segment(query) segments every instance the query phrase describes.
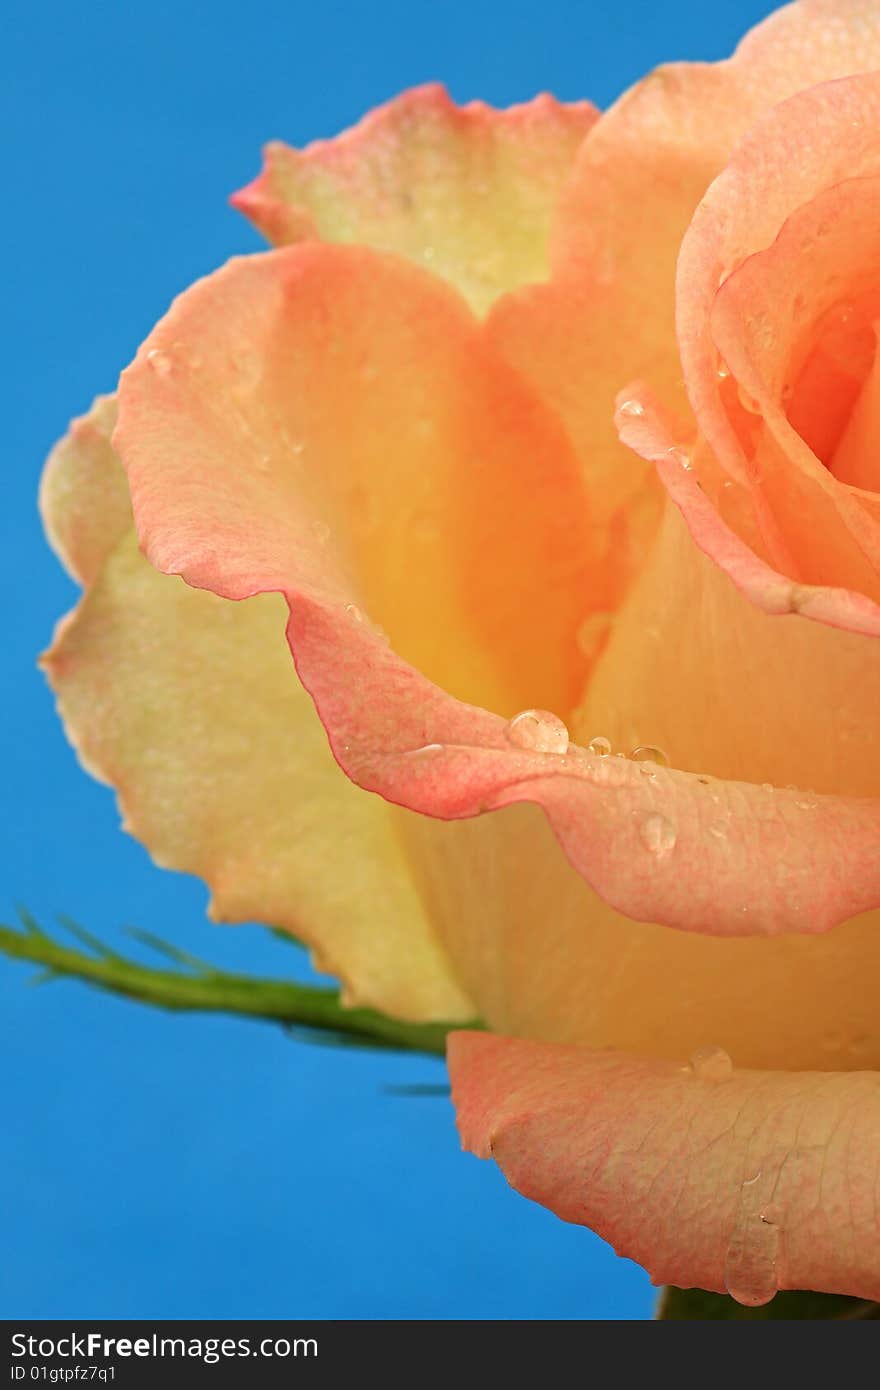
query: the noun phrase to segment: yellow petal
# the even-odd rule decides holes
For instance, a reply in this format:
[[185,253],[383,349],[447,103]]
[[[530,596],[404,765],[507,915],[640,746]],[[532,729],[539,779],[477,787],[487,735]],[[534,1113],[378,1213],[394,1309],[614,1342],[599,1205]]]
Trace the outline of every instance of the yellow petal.
[[[475,1013],[432,932],[399,842],[389,806],[352,785],[337,768],[310,700],[296,678],[284,637],[284,601],[271,594],[233,605],[155,571],[139,554],[130,520],[126,532],[90,577],[93,584],[74,614],[64,621],[44,663],[69,735],[87,769],[116,788],[127,827],[163,866],[199,875],[212,889],[212,916],[223,921],[257,920],[288,930],[312,946],[317,964],[346,982],[348,1000],[407,1018],[471,1018]],[[92,432],[79,426],[55,452],[45,493],[54,532],[85,571],[98,558],[102,537],[97,521],[117,522],[123,473],[105,441],[99,450]]]
[[410,90],[370,114],[359,125],[335,139],[318,141],[299,152],[278,141],[266,146],[263,173],[231,200],[278,246],[314,236],[330,241],[351,242],[405,256],[450,281],[464,294],[476,312],[481,313],[504,289],[546,276],[549,227],[555,203],[582,139],[599,114],[587,101],[564,106],[546,94],[502,112],[476,101],[458,108],[437,83]]

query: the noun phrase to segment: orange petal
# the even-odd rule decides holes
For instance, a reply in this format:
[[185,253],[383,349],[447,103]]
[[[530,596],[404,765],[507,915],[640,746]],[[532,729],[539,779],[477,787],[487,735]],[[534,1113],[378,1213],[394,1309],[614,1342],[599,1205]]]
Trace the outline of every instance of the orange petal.
[[615,514],[645,486],[644,475],[619,446],[612,423],[615,394],[630,380],[645,377],[674,410],[686,406],[673,321],[675,268],[684,233],[700,199],[750,125],[775,103],[808,85],[880,65],[880,15],[873,0],[806,0],[779,10],[753,29],[726,63],[666,65],[644,79],[605,113],[586,139],[560,200],[552,242],[553,279],[549,285],[530,286],[502,298],[494,307],[489,322],[499,348],[537,388],[563,419],[595,490],[595,517],[601,523]]
[[880,1233],[876,1197],[880,1173],[880,1075],[873,1072],[771,1072],[731,1069],[727,1056],[710,1045],[684,1067],[653,1059],[459,1032],[449,1039],[449,1065],[463,1146],[481,1157],[494,1157],[514,1188],[568,1221],[591,1227],[621,1254],[645,1266],[655,1283],[727,1292],[746,1305],[764,1305],[780,1289],[808,1289],[880,1299]]
[[99,404],[97,423],[75,422],[71,434],[54,450],[43,495],[53,530],[92,587],[75,612],[63,621],[44,663],[69,736],[88,770],[117,789],[126,826],[162,865],[203,877],[212,890],[211,915],[222,921],[258,920],[292,932],[312,946],[318,966],[342,977],[349,1002],[370,1005],[400,1017],[466,1019],[475,1015],[434,935],[398,839],[391,808],[357,789],[339,773],[310,700],[297,681],[283,637],[284,602],[271,594],[235,606],[156,572],[138,552],[129,514],[119,540],[120,497],[128,498],[125,476],[100,427],[115,413],[110,400]]
[[[646,460],[653,461],[670,498],[682,514],[691,536],[701,551],[712,559],[746,598],[770,615],[794,614],[865,636],[880,636],[880,605],[863,593],[830,585],[800,583],[769,563],[763,551],[761,535],[753,531],[755,516],[744,514],[754,501],[754,493],[744,497],[739,480],[725,479],[722,486],[733,490],[728,494],[717,492],[712,477],[704,486],[701,473],[682,464],[690,461],[689,446],[647,386],[634,382],[620,394],[616,420],[622,441]],[[724,518],[731,511],[737,519],[732,524]],[[743,540],[742,531],[751,532],[750,541]],[[717,493],[713,499],[706,495],[710,488]]]
[[[464,330],[455,328],[456,366],[409,377],[401,364],[429,361],[414,335],[385,357],[366,402],[346,355],[363,367],[385,352],[380,306],[394,305],[397,324],[427,326],[432,352],[451,331],[435,287],[417,272],[361,252],[311,245],[235,264],[183,295],[122,378],[117,444],[129,475],[139,533],[153,564],[230,598],[281,589],[292,606],[288,634],[301,678],[315,700],[339,762],[356,782],[414,810],[453,819],[529,799],[543,805],[572,862],[609,903],[637,919],[728,935],[819,931],[880,903],[880,864],[875,853],[880,802],[826,796],[807,803],[802,793],[737,783],[722,788],[732,830],[723,840],[708,831],[717,817],[716,792],[695,773],[667,770],[646,778],[636,764],[570,749],[557,723],[542,716],[506,729],[504,717],[459,701],[419,672],[417,663],[460,693],[469,672],[452,664],[472,653],[473,614],[481,615],[509,672],[547,681],[563,657],[571,590],[569,544],[577,523],[559,456],[538,451],[543,489],[532,472],[531,416],[505,378],[504,415],[490,414],[485,447],[471,451],[468,434],[449,435],[446,409],[430,414],[445,445],[425,468],[405,404],[415,379],[420,412],[432,409],[462,371]],[[404,481],[415,473],[454,495],[461,555],[472,562],[467,604],[456,607],[456,572],[448,563],[448,530],[438,530],[439,585],[433,552],[423,545],[418,570],[412,562]],[[378,543],[361,547],[340,522],[353,514],[349,480],[363,456],[377,485],[392,470]],[[253,378],[243,387],[229,367],[230,353],[254,362]],[[362,617],[363,592],[371,615],[389,627],[396,651]],[[464,380],[469,391],[485,369],[478,355]],[[398,399],[391,424],[379,382]],[[335,546],[313,523],[327,516]],[[452,417],[458,426],[474,417],[459,408]],[[291,439],[307,441],[302,455],[292,454]],[[370,348],[358,325],[370,326]]]
[[231,200],[276,245],[312,238],[355,243],[405,256],[450,281],[463,293],[477,313],[483,311],[504,289],[546,276],[548,235],[552,211],[582,138],[599,114],[588,101],[565,106],[547,94],[500,112],[477,100],[459,108],[438,83],[410,90],[374,111],[337,139],[318,141],[299,152],[278,141],[266,146],[263,173],[252,183]]
[[[880,1067],[880,912],[867,913],[820,935],[722,936],[710,934],[718,913],[707,910],[700,931],[680,931],[628,919],[612,909],[572,870],[539,808],[526,803],[473,819],[444,822],[400,810],[398,827],[433,922],[482,1018],[496,1031],[537,1039],[638,1052],[678,1060],[710,1039],[733,1051],[742,1066],[799,1069]],[[718,781],[705,789],[715,800],[706,822],[706,837],[723,843],[729,786]]]
[[294,575],[308,595],[327,599],[354,630],[362,608],[380,622],[402,656],[457,695],[511,713],[524,704],[570,707],[582,681],[585,662],[574,637],[589,602],[589,551],[585,496],[577,466],[555,422],[486,347],[482,329],[452,290],[400,260],[364,250],[311,243],[237,261],[189,290],[153,334],[122,382],[119,440],[135,495],[141,534],[158,568],[185,569],[192,582],[232,597],[289,586]]
[[[776,539],[766,533],[774,565],[795,580],[856,589],[874,599],[880,598],[880,511],[832,475],[798,433],[786,414],[786,396],[795,388],[807,349],[834,306],[871,290],[876,251],[868,230],[874,216],[880,166],[872,134],[880,109],[880,78],[872,73],[828,83],[799,94],[779,106],[751,132],[705,197],[683,242],[678,277],[678,322],[684,372],[699,428],[725,473],[750,491],[755,512],[763,508],[771,519]],[[758,434],[747,440],[736,424],[740,409],[730,395],[735,381],[757,417]],[[819,385],[828,412],[835,412],[839,380]],[[718,378],[719,351],[731,376]]]

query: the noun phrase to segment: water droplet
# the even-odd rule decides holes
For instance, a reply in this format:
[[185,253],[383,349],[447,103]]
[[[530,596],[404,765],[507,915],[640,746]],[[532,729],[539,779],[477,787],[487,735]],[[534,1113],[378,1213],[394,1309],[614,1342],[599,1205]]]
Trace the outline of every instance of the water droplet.
[[740,403],[745,410],[749,413],[757,415],[761,413],[760,403],[739,384],[737,388],[737,393]]
[[[630,759],[635,762],[652,764],[662,767],[668,767],[669,759],[662,749],[654,745],[639,745],[629,753]],[[648,768],[642,768],[647,772],[652,770]]]
[[728,378],[730,375],[730,370],[725,361],[719,358],[717,369],[717,377],[722,380]]
[[318,545],[322,546],[326,545],[330,538],[331,530],[328,524],[321,520],[316,520],[312,522],[312,533]]
[[697,777],[698,783],[702,785],[709,785],[711,780],[710,778],[706,776],[701,775]]
[[768,1183],[772,1183],[773,1175],[769,1174],[763,1184],[759,1181],[763,1174],[759,1171],[755,1176],[741,1183],[739,1211],[726,1254],[723,1274],[725,1286],[731,1297],[745,1306],[757,1307],[768,1303],[778,1291],[777,1265],[781,1228],[782,1211],[768,1203]]
[[597,658],[609,632],[611,620],[611,614],[604,612],[598,612],[589,615],[579,626],[576,637],[578,647],[584,657],[591,662]]
[[587,745],[588,751],[597,756],[602,757],[608,756],[612,750],[612,746],[610,740],[603,736],[596,736],[591,739]]
[[248,401],[259,383],[262,375],[262,362],[259,355],[251,351],[238,351],[230,353],[230,360],[234,375],[232,383],[232,392],[240,403]]
[[567,752],[569,743],[569,735],[565,724],[556,716],[550,712],[538,709],[530,709],[521,712],[508,722],[505,732],[509,741],[519,748],[546,753],[563,754]]
[[304,451],[305,446],[303,442],[299,440],[290,443],[290,452],[297,456],[301,455]]
[[147,354],[147,361],[152,369],[161,377],[167,377],[171,372],[173,367],[173,363],[169,354],[159,349],[152,349]]
[[808,792],[805,796],[795,801],[796,808],[803,810],[811,810],[816,808],[817,802],[814,798],[814,793]]
[[345,604],[345,614],[357,623],[365,623],[366,619],[365,615],[361,609],[353,603]]
[[674,849],[677,837],[676,829],[666,817],[656,813],[648,816],[642,821],[639,827],[639,834],[642,842],[648,851],[658,858],[665,858]]
[[443,745],[439,743],[429,743],[408,751],[408,756],[423,758],[431,758],[442,754],[445,750]]
[[733,1063],[728,1053],[719,1046],[709,1046],[701,1048],[694,1052],[689,1061],[689,1070],[700,1080],[715,1083],[719,1083],[730,1078],[733,1071]]
[[435,248],[431,245],[426,245],[423,250],[423,258],[427,261],[432,261],[436,255]]
[[686,471],[693,471],[693,466],[687,451],[677,446],[674,446],[666,450],[667,456],[673,461],[679,464],[682,469]]
[[717,838],[722,839],[727,837],[729,828],[727,822],[721,820],[717,820],[708,826],[708,833]]
[[634,417],[644,416],[645,412],[645,407],[637,400],[630,399],[622,402],[618,407],[618,414]]

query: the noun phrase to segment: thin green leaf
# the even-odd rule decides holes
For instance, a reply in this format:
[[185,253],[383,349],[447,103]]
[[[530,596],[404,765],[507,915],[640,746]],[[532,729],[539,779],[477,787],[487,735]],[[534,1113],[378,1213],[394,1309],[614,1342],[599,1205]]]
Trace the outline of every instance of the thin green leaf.
[[133,926],[124,928],[127,936],[149,947],[166,958],[195,972],[200,975],[211,975],[219,973],[215,966],[188,952],[175,946],[152,932]]
[[86,946],[98,957],[107,960],[120,959],[116,953],[97,937],[71,918],[65,915],[58,915],[58,922],[63,928]]
[[61,944],[46,933],[24,908],[20,910],[23,930],[0,925],[0,954],[43,966],[42,979],[65,977],[81,980],[97,988],[155,1006],[178,1011],[223,1012],[282,1024],[299,1037],[341,1045],[417,1051],[437,1055],[444,1054],[446,1035],[452,1027],[480,1028],[482,1024],[410,1023],[390,1018],[374,1010],[344,1007],[337,989],[309,986],[298,982],[251,977],[218,970],[147,932],[135,930],[134,935],[189,971],[153,969],[110,949],[78,925],[72,933],[90,947],[88,954]]

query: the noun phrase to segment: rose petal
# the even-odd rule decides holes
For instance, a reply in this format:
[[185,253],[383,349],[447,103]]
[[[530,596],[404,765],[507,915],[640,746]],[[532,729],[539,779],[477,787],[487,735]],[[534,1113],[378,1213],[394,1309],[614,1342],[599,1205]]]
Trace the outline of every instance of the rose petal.
[[[732,832],[723,840],[707,832],[717,817],[715,794],[696,774],[670,771],[647,778],[634,763],[571,751],[568,755],[526,747],[499,716],[455,699],[415,669],[436,622],[451,621],[454,653],[468,651],[468,609],[451,610],[399,560],[388,585],[369,574],[376,553],[362,552],[360,576],[353,577],[345,550],[332,550],[313,529],[314,509],[331,467],[344,477],[350,457],[334,437],[335,453],[318,449],[298,462],[277,452],[267,473],[259,462],[285,430],[297,431],[307,404],[297,374],[309,381],[311,408],[320,405],[309,342],[320,344],[366,253],[319,247],[276,252],[232,267],[189,291],[154,333],[122,380],[117,444],[129,474],[140,537],[154,565],[231,598],[278,588],[292,604],[288,633],[301,678],[315,700],[338,760],[356,782],[402,805],[440,818],[458,818],[528,799],[543,805],[571,861],[608,902],[633,918],[726,935],[819,931],[880,903],[880,801],[823,797],[805,805],[803,794],[734,783],[722,788]],[[505,520],[517,540],[512,552],[522,568],[493,573],[490,547],[499,517],[489,510],[482,549],[470,536],[463,548],[505,601],[514,596],[535,652],[558,618],[559,595],[571,591],[525,559],[527,543],[545,547],[548,522],[571,520],[560,493],[544,494],[551,515],[544,523],[527,473],[531,512],[507,490]],[[371,293],[407,323],[401,264],[384,263],[396,282],[392,294],[372,256],[366,281],[356,273],[351,303],[375,332],[379,317]],[[357,437],[363,404],[346,369],[342,349],[365,352],[353,306],[327,378]],[[263,372],[263,386],[237,399],[229,351],[251,353]],[[497,433],[509,479],[527,441],[514,399],[506,402],[513,431]],[[403,651],[392,650],[354,608],[368,584],[373,615],[387,624]],[[448,375],[419,377],[423,402],[448,382]],[[396,535],[390,511],[382,537],[385,558]],[[308,267],[317,267],[318,308],[309,295]],[[406,376],[386,376],[403,402]],[[392,425],[395,438],[409,441],[402,414]],[[381,446],[384,411],[371,420]],[[498,651],[504,652],[505,626],[497,621]]]
[[49,456],[40,482],[39,505],[44,527],[56,553],[71,575],[85,585],[96,577],[105,558],[131,525],[131,510],[126,479],[110,443],[111,435],[116,423],[116,402],[113,396],[97,397],[88,413],[72,422],[69,433],[60,440]]
[[[746,598],[770,615],[794,614],[865,636],[880,636],[880,606],[864,594],[833,586],[804,584],[795,581],[762,558],[760,537],[747,544],[740,534],[755,518],[747,517],[734,528],[725,521],[721,512],[736,506],[737,492],[731,491],[732,504],[720,493],[715,500],[708,497],[696,470],[683,468],[682,461],[687,460],[690,441],[683,441],[667,414],[644,384],[635,382],[620,393],[617,423],[622,441],[644,458],[654,463],[671,499],[682,513],[690,533],[700,550],[711,558]],[[729,486],[735,490],[739,485],[731,478]]]
[[[772,547],[774,564],[796,580],[852,587],[876,599],[880,593],[880,516],[825,468],[786,417],[784,398],[810,330],[836,303],[871,287],[875,257],[869,233],[877,184],[870,176],[880,167],[871,133],[880,107],[880,78],[872,73],[829,83],[802,93],[779,106],[753,130],[707,194],[682,245],[678,279],[679,331],[686,380],[699,427],[725,472],[752,492],[754,505],[767,508],[783,545]],[[718,377],[718,352],[766,429],[766,441],[753,458],[731,411],[732,380]],[[826,381],[819,386],[829,411],[835,407]],[[803,129],[811,129],[811,141],[803,142]]]
[[464,294],[476,312],[483,312],[502,290],[546,275],[550,217],[581,140],[599,114],[588,101],[563,106],[548,94],[501,112],[478,100],[457,108],[439,83],[412,89],[369,114],[361,123],[335,139],[318,141],[299,152],[278,141],[266,146],[264,169],[253,183],[233,196],[232,201],[276,246],[309,238],[356,243],[405,256],[450,281]]
[[482,1157],[495,1157],[513,1187],[568,1221],[589,1226],[613,1245],[617,1253],[645,1265],[655,1283],[727,1292],[748,1306],[764,1304],[780,1289],[810,1289],[880,1299],[880,1228],[875,1194],[880,1180],[880,1075],[873,1072],[768,1072],[727,1069],[726,1059],[710,1047],[688,1067],[652,1059],[458,1032],[449,1039],[450,1072],[463,1146]]
[[64,620],[44,663],[69,735],[88,771],[117,788],[126,825],[163,866],[200,875],[212,889],[212,917],[225,921],[259,920],[294,933],[312,946],[317,964],[346,982],[348,1002],[370,1005],[404,1018],[468,1018],[477,1013],[457,982],[432,929],[399,842],[391,809],[341,777],[311,702],[295,678],[283,638],[284,604],[278,596],[262,596],[236,606],[157,573],[138,553],[130,518],[114,547],[113,526],[120,521],[120,496],[128,497],[124,474],[100,428],[116,413],[110,400],[99,404],[97,425],[78,423],[54,452],[43,494],[53,529],[93,586],[73,615]]
[[[538,806],[523,804],[471,819],[446,822],[400,810],[398,827],[432,920],[481,1016],[496,1031],[537,1039],[640,1052],[679,1061],[710,1039],[734,1051],[744,1066],[827,1069],[880,1066],[880,912],[868,913],[818,936],[726,937],[635,922],[609,908],[571,868]],[[709,785],[718,819],[707,821],[707,838],[722,841],[718,829],[725,825],[726,783]],[[711,928],[715,913],[706,915],[705,926]]]
[[621,450],[611,423],[615,395],[627,381],[644,376],[674,410],[686,405],[674,328],[674,272],[683,236],[700,199],[750,125],[769,107],[808,85],[880,65],[880,16],[872,0],[808,0],[781,8],[748,34],[730,60],[716,64],[675,64],[659,68],[622,97],[597,123],[582,146],[570,180],[561,194],[552,243],[552,280],[549,285],[529,286],[499,300],[489,319],[498,346],[563,418],[594,486],[596,523],[603,524],[645,487],[644,475]]
[[[456,694],[513,714],[523,704],[570,708],[581,684],[585,662],[574,635],[590,604],[587,502],[577,466],[556,423],[487,348],[481,328],[452,290],[402,261],[363,250],[310,243],[237,261],[188,291],[153,334],[124,380],[121,440],[139,507],[141,533],[158,568],[175,571],[184,566],[195,584],[235,597],[289,585],[293,573],[306,592],[334,603],[354,630],[365,609],[381,624],[404,657]],[[189,451],[172,446],[178,427]]]

